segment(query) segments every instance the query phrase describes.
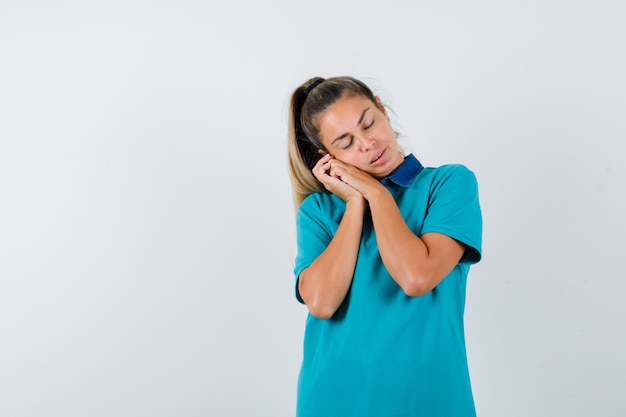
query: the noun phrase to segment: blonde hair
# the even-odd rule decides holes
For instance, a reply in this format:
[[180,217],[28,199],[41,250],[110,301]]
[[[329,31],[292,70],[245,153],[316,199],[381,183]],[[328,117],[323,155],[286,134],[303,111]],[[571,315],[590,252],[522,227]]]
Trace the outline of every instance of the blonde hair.
[[319,150],[326,151],[319,137],[319,128],[317,124],[317,118],[341,97],[362,96],[370,100],[377,106],[376,99],[371,89],[364,83],[352,77],[343,76],[325,79],[320,77],[313,77],[295,89],[291,97],[289,113],[288,136],[288,161],[294,206],[296,210],[308,195],[319,192],[327,192],[325,188],[313,174],[312,170],[321,156]]

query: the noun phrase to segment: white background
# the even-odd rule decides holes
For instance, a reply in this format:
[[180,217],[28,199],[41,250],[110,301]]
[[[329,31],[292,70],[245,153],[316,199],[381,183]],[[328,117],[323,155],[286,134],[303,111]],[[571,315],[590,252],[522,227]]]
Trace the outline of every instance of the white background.
[[481,417],[524,416],[623,416],[626,371],[624,239],[626,204],[626,7],[621,1],[340,1],[208,1],[83,1],[1,0],[0,5],[0,417],[293,416],[306,309],[293,296],[294,218],[286,167],[286,110],[291,90],[311,76],[353,75],[370,83],[394,111],[403,146],[430,166],[453,162],[468,165],[478,176],[484,217],[484,260],[470,272],[466,318],[467,341],[477,409]]

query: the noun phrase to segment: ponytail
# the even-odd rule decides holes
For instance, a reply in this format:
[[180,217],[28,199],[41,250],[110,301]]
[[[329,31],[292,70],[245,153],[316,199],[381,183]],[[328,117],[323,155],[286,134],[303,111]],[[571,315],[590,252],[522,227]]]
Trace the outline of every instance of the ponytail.
[[301,119],[302,109],[307,96],[310,91],[309,87],[322,82],[323,78],[313,78],[295,90],[291,98],[289,117],[288,136],[288,152],[289,174],[292,185],[293,203],[296,210],[305,198],[310,194],[317,192],[324,192],[325,190],[323,186],[312,173],[312,170],[320,156],[318,152],[320,148],[309,139],[303,129]]
[[313,174],[312,169],[321,157],[320,150],[326,151],[319,137],[318,116],[342,97],[357,96],[363,96],[376,104],[375,96],[369,87],[362,82],[351,77],[337,77],[325,79],[320,77],[314,77],[295,89],[291,97],[289,113],[288,138],[288,153],[289,173],[292,186],[293,201],[296,210],[308,195],[318,192],[327,192],[325,188]]

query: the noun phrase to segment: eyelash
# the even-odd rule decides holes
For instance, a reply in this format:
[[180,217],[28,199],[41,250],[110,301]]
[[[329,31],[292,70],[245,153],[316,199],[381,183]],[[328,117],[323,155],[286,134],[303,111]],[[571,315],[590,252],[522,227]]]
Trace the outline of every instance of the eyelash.
[[[372,122],[365,126],[364,125],[364,130],[366,130],[370,128],[374,125],[374,120],[372,120]],[[350,142],[342,149],[347,149],[351,147],[353,143],[353,139],[350,139]]]

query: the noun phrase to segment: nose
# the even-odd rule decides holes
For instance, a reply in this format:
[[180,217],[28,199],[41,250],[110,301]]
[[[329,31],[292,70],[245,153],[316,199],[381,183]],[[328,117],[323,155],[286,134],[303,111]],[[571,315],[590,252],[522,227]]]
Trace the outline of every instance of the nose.
[[361,144],[362,149],[366,151],[374,148],[376,143],[375,139],[364,135],[363,135],[359,137],[359,140]]

